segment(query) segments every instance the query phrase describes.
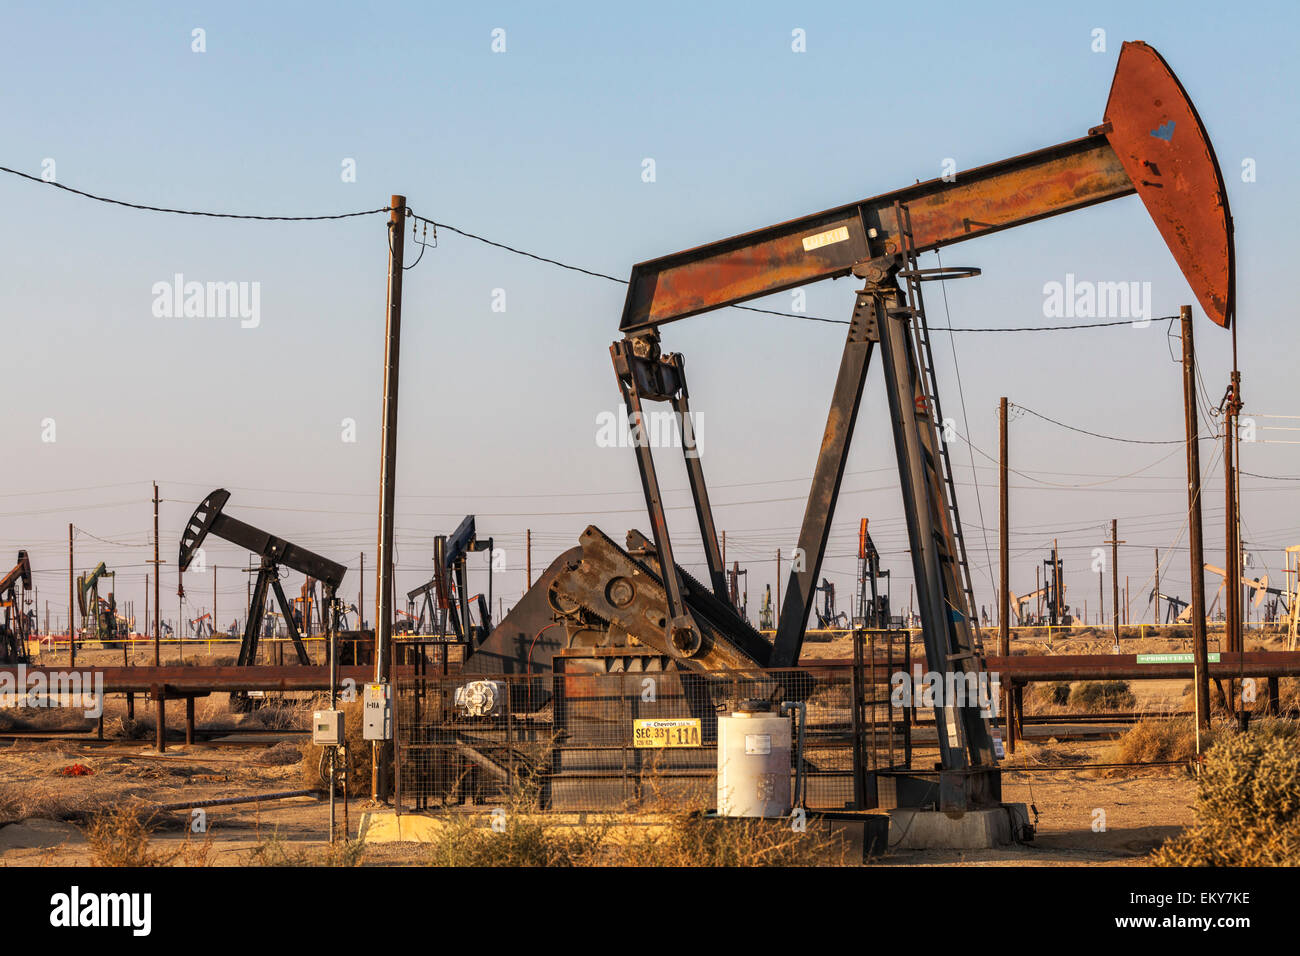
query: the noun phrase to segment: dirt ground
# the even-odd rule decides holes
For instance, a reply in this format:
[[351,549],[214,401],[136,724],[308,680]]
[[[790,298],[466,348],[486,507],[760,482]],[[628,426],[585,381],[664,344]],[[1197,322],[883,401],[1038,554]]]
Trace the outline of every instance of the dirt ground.
[[[132,799],[161,804],[299,789],[303,786],[295,742],[273,744],[270,733],[264,745],[170,746],[163,756],[147,745],[127,746],[80,741],[0,746],[0,818],[10,823],[0,828],[0,866],[88,865],[96,862],[78,823],[56,819],[105,809]],[[1142,771],[1123,777],[1102,777],[1087,769],[1037,771],[1008,768],[1003,777],[1003,796],[1007,802],[1022,802],[1036,809],[1037,836],[1031,844],[994,850],[957,852],[893,852],[880,863],[912,866],[995,863],[1006,865],[1139,865],[1150,851],[1192,821],[1193,781],[1182,771]],[[287,855],[322,847],[328,825],[328,806],[324,800],[309,797],[259,804],[208,808],[208,839],[187,832],[188,813],[162,814],[150,845],[165,853],[202,842],[209,848],[201,855],[207,865],[238,866],[259,861],[258,848],[276,842]],[[1110,743],[1105,740],[1029,746],[1031,766],[1107,761]],[[370,864],[420,863],[424,855],[417,844],[367,846],[360,862]],[[365,799],[349,801],[349,833],[355,838]],[[63,776],[78,766],[91,772],[85,775]]]
[[[155,806],[305,788],[299,750],[310,697],[247,714],[230,712],[226,695],[215,694],[196,703],[197,724],[212,738],[189,747],[183,744],[183,707],[174,702],[168,709],[169,744],[165,755],[153,750],[152,709],[138,699],[135,722],[126,719],[124,699],[111,697],[106,707],[105,742],[95,740],[95,723],[72,710],[0,710],[0,732],[36,734],[58,728],[81,730],[76,739],[0,739],[0,866],[80,865],[96,863],[82,828],[92,815],[133,800]],[[1111,740],[1054,741],[1043,727],[1003,773],[1003,799],[1030,805],[1038,834],[1031,844],[981,851],[893,851],[878,863],[909,866],[963,865],[1140,866],[1155,847],[1193,822],[1194,780],[1181,768],[1123,771],[1116,777],[1076,766],[1113,760]],[[189,811],[159,814],[150,845],[165,855],[199,844],[199,851],[177,857],[192,864],[239,866],[268,861],[267,846],[275,846],[280,862],[294,862],[302,851],[320,853],[328,828],[328,803],[313,796],[207,809],[207,835],[189,833]],[[1028,635],[1014,643],[1013,651],[1035,653],[1104,653],[1110,650],[1110,635],[1082,633],[1069,638]],[[1182,705],[1188,681],[1133,681],[1138,710],[1167,711]],[[413,864],[425,857],[418,844],[367,845],[359,861],[364,864]],[[806,644],[805,660],[852,656],[848,639]],[[1125,640],[1125,652],[1178,650],[1177,642],[1164,637]],[[84,664],[121,664],[121,651],[83,650],[77,660]],[[347,809],[350,835],[355,838],[366,799],[353,797]],[[65,650],[42,663],[66,663]],[[150,651],[136,654],[137,663],[152,663]]]

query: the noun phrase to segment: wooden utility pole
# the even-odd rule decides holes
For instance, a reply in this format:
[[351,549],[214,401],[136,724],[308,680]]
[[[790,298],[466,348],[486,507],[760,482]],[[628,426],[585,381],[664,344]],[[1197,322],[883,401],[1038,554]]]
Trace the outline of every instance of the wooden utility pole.
[[[1004,395],[999,402],[999,642],[999,654],[1004,658],[1010,657],[1010,636],[1009,627],[1010,607],[1009,584],[1009,547],[1008,434],[1007,424],[1008,400]],[[1015,753],[1015,723],[1012,705],[1013,696],[1010,686],[1003,686],[1002,691],[1002,705],[1009,753]]]
[[359,593],[357,609],[358,623],[358,630],[365,631],[364,610],[365,605],[364,592],[365,568],[364,561],[364,552],[360,552],[360,559],[359,582]]
[[1238,600],[1240,575],[1237,565],[1239,550],[1236,531],[1233,485],[1235,469],[1233,463],[1234,457],[1232,399],[1230,395],[1224,425],[1225,501],[1225,589],[1226,599],[1225,648],[1229,653],[1238,651],[1236,642],[1237,630],[1236,624],[1239,614]]
[[532,584],[531,561],[531,529],[526,529],[526,590],[530,588]]
[[212,629],[213,635],[215,638],[218,624],[217,609],[217,568],[214,564],[212,568],[212,575],[213,593],[210,625]]
[[[1104,570],[1099,570],[1099,602],[1098,607],[1099,611],[1098,624],[1099,628],[1104,626]],[[1085,616],[1085,624],[1087,623]]]
[[[1228,611],[1225,629],[1225,643],[1229,651],[1240,654],[1245,650],[1241,618],[1242,577],[1240,523],[1238,485],[1238,417],[1242,406],[1237,358],[1236,323],[1231,325],[1233,365],[1226,407],[1224,440],[1226,525],[1225,544],[1225,586],[1228,598]],[[1229,708],[1237,713],[1240,722],[1248,719],[1244,705],[1238,706],[1238,685],[1229,681],[1231,692],[1227,695]]]
[[69,572],[68,581],[69,609],[69,638],[70,666],[75,666],[75,619],[74,586],[73,525],[69,522],[68,529],[68,538]]
[[160,666],[160,570],[159,543],[159,499],[157,482],[153,482],[154,556],[153,560],[154,570],[154,666]]
[[[1052,622],[1060,625],[1062,615],[1065,611],[1065,603],[1061,599],[1061,580],[1065,575],[1061,575],[1061,555],[1057,548],[1057,539],[1052,537]],[[1087,613],[1084,613],[1084,620],[1088,620]]]
[[1037,623],[1041,625],[1043,607],[1042,584],[1040,580],[1040,573],[1041,569],[1036,563],[1035,570],[1035,579],[1036,609]]
[[178,574],[177,605],[178,611],[177,624],[175,632],[178,649],[178,659],[183,665],[184,661],[184,639],[188,624],[184,617],[183,608],[184,595],[183,586],[183,573],[178,564]]
[[1153,618],[1153,624],[1158,626],[1160,622],[1159,612],[1160,604],[1160,568],[1159,553],[1158,549],[1154,549],[1155,564],[1154,571],[1154,595]]
[[1110,543],[1112,550],[1112,618],[1114,646],[1118,648],[1120,640],[1119,590],[1118,585],[1118,545],[1126,542],[1119,540],[1117,536],[1117,519],[1112,519],[1110,540],[1106,543]]
[[1196,671],[1195,689],[1197,718],[1203,728],[1210,727],[1210,713],[1207,635],[1205,605],[1201,494],[1201,476],[1199,452],[1199,429],[1196,399],[1195,360],[1191,306],[1180,308],[1188,493],[1193,651]]
[[782,604],[781,599],[782,552],[780,548],[777,548],[777,555],[776,590],[777,592],[775,610],[774,626],[779,628],[780,613]]
[[[393,564],[395,483],[397,443],[402,286],[404,263],[404,228],[407,212],[405,196],[392,195],[387,244],[389,249],[381,444],[381,468],[376,601],[377,611],[375,649],[375,682],[386,684],[389,678],[390,648],[393,618]],[[372,799],[386,798],[388,789],[388,770],[392,750],[390,741],[372,741]]]

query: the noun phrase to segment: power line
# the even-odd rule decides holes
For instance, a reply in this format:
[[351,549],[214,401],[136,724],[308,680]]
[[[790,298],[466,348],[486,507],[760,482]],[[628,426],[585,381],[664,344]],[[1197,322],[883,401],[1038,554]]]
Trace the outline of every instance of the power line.
[[[436,229],[441,228],[499,249],[564,269],[626,285],[628,280],[544,256],[484,237],[460,228],[412,213],[412,218],[434,226],[436,240]],[[1066,331],[1132,325],[1133,319],[1057,326],[1034,326],[1003,328],[975,328],[933,327],[933,330],[961,333],[1035,332]],[[851,321],[820,316],[792,313],[757,307],[734,304],[727,307],[751,312],[801,320],[844,325],[849,325]],[[1178,316],[1166,316],[1151,321],[1173,321]]]
[[[348,213],[296,216],[226,213],[161,207],[102,196],[0,165],[0,171],[43,185],[49,186],[95,201],[143,211],[214,218],[261,221],[321,221],[338,220],[391,212],[392,207],[388,206]],[[407,211],[411,217],[435,228],[435,244],[437,228],[441,228],[505,251],[564,269],[626,285],[627,280],[524,250],[445,223]],[[1042,332],[1066,331],[1132,325],[1132,320],[1115,321],[1056,326],[1034,326],[999,328],[963,328],[943,327],[935,330],[956,333]],[[731,305],[735,309],[787,318],[849,326],[851,321],[820,316],[791,313],[751,306]],[[1153,321],[1173,320],[1177,316],[1167,316]],[[422,243],[421,258],[424,250]]]
[[8,173],[43,185],[47,185],[77,195],[100,202],[145,211],[204,217],[249,220],[276,221],[316,221],[344,219],[390,212],[392,207],[387,207],[340,214],[304,216],[286,216],[222,213],[216,212],[188,210],[147,205],[97,195],[56,182],[43,179],[11,168],[0,166],[0,172]]
[[1184,439],[1168,440],[1146,440],[1125,438],[1094,432],[1066,424],[1042,414],[1023,405],[1017,404],[1015,407],[1036,417],[1065,429],[1098,438],[1125,443],[1151,445],[1184,444]]

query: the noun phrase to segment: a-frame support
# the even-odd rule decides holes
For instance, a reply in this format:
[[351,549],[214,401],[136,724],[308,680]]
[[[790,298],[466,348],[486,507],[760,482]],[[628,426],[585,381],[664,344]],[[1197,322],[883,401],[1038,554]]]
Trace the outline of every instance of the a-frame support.
[[237,663],[240,667],[256,663],[259,639],[265,616],[265,608],[268,589],[274,593],[296,652],[299,665],[309,665],[311,661],[295,623],[291,605],[279,581],[279,566],[273,561],[263,556],[260,564],[251,599]]

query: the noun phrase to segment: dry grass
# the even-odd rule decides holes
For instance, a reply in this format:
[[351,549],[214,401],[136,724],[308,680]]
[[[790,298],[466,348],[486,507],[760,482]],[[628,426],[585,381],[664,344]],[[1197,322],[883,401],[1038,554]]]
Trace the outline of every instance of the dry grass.
[[[1189,717],[1163,719],[1147,719],[1134,724],[1113,746],[1108,758],[1110,762],[1141,763],[1167,761],[1186,762],[1188,773],[1196,757],[1196,733],[1194,720]],[[1293,743],[1300,738],[1300,722],[1286,718],[1258,718],[1251,721],[1250,729],[1245,736],[1261,740],[1279,739]],[[1201,731],[1201,753],[1205,753],[1218,742],[1226,738],[1239,736],[1234,725],[1224,722]],[[1152,768],[1168,772],[1184,772],[1183,768],[1171,766]],[[1112,776],[1126,774],[1132,771],[1115,769],[1102,772]]]
[[21,782],[6,782],[0,785],[0,825],[36,818],[56,820],[85,820],[103,812],[119,803],[126,795],[120,786],[109,783],[96,776],[71,779],[50,774],[47,779],[28,779]]
[[1109,681],[1083,681],[1074,686],[1069,695],[1069,705],[1079,710],[1089,712],[1098,712],[1133,709],[1136,705],[1137,699],[1130,686],[1129,682],[1120,680]]
[[1065,709],[1069,702],[1071,684],[1065,681],[1035,683],[1028,686],[1023,695],[1024,713],[1029,714],[1056,713]]
[[1067,749],[1052,739],[1042,744],[1019,740],[1015,754],[1009,754],[999,763],[1003,767],[1009,769],[1046,765],[1058,766],[1088,762],[1088,754],[1076,749]]
[[160,823],[157,814],[138,804],[122,804],[112,809],[92,816],[83,830],[95,865],[105,867],[156,867],[174,865],[189,867],[208,866],[212,847],[210,832],[199,840],[187,833],[186,840],[180,846],[164,851],[156,850],[151,844],[151,835]]
[[[506,804],[487,814],[447,814],[426,852],[426,862],[432,866],[465,867],[528,866],[545,867],[746,867],[845,864],[848,849],[843,841],[819,832],[811,817],[805,832],[795,830],[790,820],[722,819],[705,814],[705,790],[684,793],[679,787],[650,798],[637,810],[626,809],[588,815],[582,824],[564,823],[536,811],[537,799],[526,783],[518,786]],[[660,801],[674,810],[659,812]]]
[[[1127,732],[1115,742],[1108,755],[1108,763],[1155,763],[1165,761],[1183,761],[1187,767],[1169,766],[1151,768],[1163,772],[1187,772],[1196,757],[1196,728],[1193,718],[1171,718],[1167,719],[1145,719],[1133,724]],[[1213,742],[1215,731],[1202,731],[1202,752]],[[1105,776],[1129,775],[1132,770],[1115,768],[1101,771]]]
[[655,867],[736,867],[845,865],[847,848],[842,842],[818,832],[812,826],[800,833],[786,819],[723,819],[680,810],[659,827],[645,829],[627,840],[607,845],[603,854],[595,861],[596,865]]
[[1226,735],[1207,753],[1198,784],[1195,825],[1157,850],[1151,860],[1159,866],[1223,866],[1300,865],[1300,739],[1294,721],[1261,721],[1256,732]]
[[271,867],[299,867],[308,866],[353,867],[360,865],[365,851],[365,845],[360,842],[340,840],[332,844],[318,844],[296,845],[281,838],[277,832],[260,841],[247,857],[244,865]]

